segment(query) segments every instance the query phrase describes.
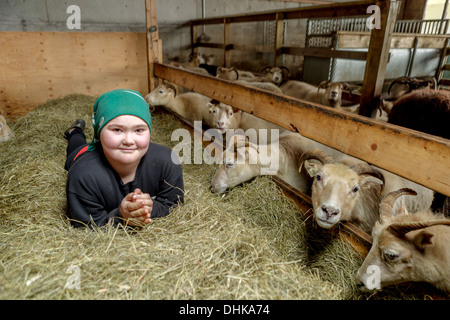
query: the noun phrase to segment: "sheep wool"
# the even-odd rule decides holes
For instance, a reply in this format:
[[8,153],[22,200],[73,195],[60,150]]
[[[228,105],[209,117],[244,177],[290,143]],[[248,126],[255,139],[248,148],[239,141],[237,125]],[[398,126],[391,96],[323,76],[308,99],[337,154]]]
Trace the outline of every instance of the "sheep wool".
[[151,116],[147,102],[139,92],[133,90],[123,89],[116,89],[102,94],[96,101],[94,105],[94,110],[92,119],[94,128],[94,136],[88,148],[88,151],[94,151],[96,142],[100,141],[100,133],[103,127],[110,121],[118,116],[125,115],[131,115],[139,117],[146,122],[151,131]]

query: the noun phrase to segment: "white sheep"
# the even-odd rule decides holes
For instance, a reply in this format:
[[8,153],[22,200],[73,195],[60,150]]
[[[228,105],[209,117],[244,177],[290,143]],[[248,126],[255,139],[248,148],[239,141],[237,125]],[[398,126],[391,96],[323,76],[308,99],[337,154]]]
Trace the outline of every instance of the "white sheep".
[[202,121],[206,126],[213,127],[212,119],[209,111],[208,104],[212,98],[193,92],[189,92],[178,94],[176,88],[169,83],[163,83],[148,94],[145,98],[150,105],[155,106],[162,106],[188,120],[193,121]]
[[263,68],[262,72],[264,76],[254,78],[246,80],[250,82],[271,82],[278,86],[283,82],[283,80],[287,79],[290,73],[288,68],[283,66],[281,67],[267,67]]
[[221,102],[214,99],[212,99],[208,104],[209,111],[210,115],[210,122],[213,128],[217,129],[222,134],[226,133],[227,129],[238,128],[242,116],[241,115],[242,111],[239,110]]
[[0,143],[3,142],[5,142],[12,139],[14,137],[14,133],[7,124],[6,120],[1,114],[0,116]]
[[297,157],[302,153],[305,142],[298,133],[288,133],[281,136],[279,140],[268,144],[262,144],[258,145],[250,142],[246,136],[242,135],[234,135],[228,144],[223,156],[223,164],[219,165],[212,179],[210,188],[213,193],[224,193],[226,190],[258,176],[264,174],[264,169],[269,170],[265,173],[275,174],[283,180],[299,190],[307,191],[310,179],[307,175],[298,173],[296,161]]
[[408,214],[403,210],[393,215],[394,204],[398,197],[405,195],[416,195],[415,190],[403,188],[387,194],[380,204],[380,219],[376,223],[372,232],[373,244],[357,274],[358,287],[363,291],[374,291],[390,285],[412,281],[430,283],[450,295],[450,219],[434,214],[428,210],[423,211],[413,214]]
[[216,73],[216,77],[220,79],[229,80],[238,80],[239,78],[239,74],[237,69],[233,67],[229,68],[223,67],[218,67]]
[[[254,133],[259,144],[265,144],[270,143],[274,138],[271,136],[274,129],[278,136],[287,131],[287,130],[282,127],[243,111],[239,110],[221,102],[220,103],[216,103],[213,110],[217,110],[210,116],[213,116],[209,119],[210,127],[215,128],[223,133],[229,130],[237,131],[237,129],[241,129],[249,135]],[[230,116],[221,116],[224,114]],[[233,109],[233,113],[229,111]]]
[[233,82],[235,83],[246,86],[254,87],[265,90],[273,92],[279,94],[283,94],[282,90],[276,85],[274,83],[270,82],[261,82],[242,80],[237,80]]
[[302,81],[290,80],[283,84],[280,88],[285,95],[305,100],[334,108],[341,108],[342,100],[342,90],[347,89],[351,92],[350,87],[345,83],[324,81],[317,87]]
[[217,68],[216,77],[218,78],[226,80],[243,80],[256,78],[256,76],[252,73],[248,71],[242,70],[237,69],[233,67],[225,68],[227,67],[219,67]]
[[308,173],[314,178],[311,197],[315,219],[322,228],[330,228],[342,221],[348,221],[352,222],[366,232],[370,232],[378,217],[378,207],[382,196],[394,190],[405,187],[413,188],[418,191],[419,197],[405,201],[404,205],[409,212],[418,212],[430,208],[434,192],[429,189],[382,169],[370,165],[361,161],[351,164],[336,160],[321,150],[311,150],[304,154],[299,162],[299,167],[303,164]]

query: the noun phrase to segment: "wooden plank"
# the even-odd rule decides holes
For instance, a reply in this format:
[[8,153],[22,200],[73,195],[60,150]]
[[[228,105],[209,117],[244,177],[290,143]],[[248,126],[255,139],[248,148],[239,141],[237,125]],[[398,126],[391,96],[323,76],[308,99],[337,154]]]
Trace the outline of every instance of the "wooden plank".
[[316,18],[325,17],[348,16],[363,16],[367,15],[366,11],[368,6],[374,4],[372,0],[365,0],[363,1],[356,1],[349,3],[338,3],[326,5],[312,6],[298,8],[259,12],[241,15],[232,15],[208,18],[193,20],[189,23],[196,25],[221,24],[224,18],[228,18],[230,23],[237,23],[262,21],[275,20],[277,13],[284,13],[284,19],[295,19]]
[[444,194],[450,196],[450,141],[445,139],[375,120],[301,100],[259,90],[255,88],[238,85],[232,82],[198,74],[165,65],[155,64],[155,76],[175,83],[240,109],[288,129],[295,128],[304,136],[330,146],[340,151],[366,161]]
[[97,96],[109,90],[124,88],[134,89],[145,95],[148,91],[148,81],[145,33],[115,32],[102,33],[98,32],[14,32],[0,32],[0,107],[9,118],[23,115],[49,100],[75,93]]
[[155,81],[153,74],[153,62],[162,62],[162,44],[159,38],[158,24],[157,21],[156,0],[145,0],[146,20],[146,33],[147,53],[148,79],[148,83],[149,91],[151,91],[158,85]]
[[384,83],[384,77],[389,56],[389,52],[392,33],[394,29],[397,12],[398,12],[399,2],[386,0],[387,1],[378,1],[377,4],[380,8],[380,29],[374,28],[371,32],[371,38],[369,46],[369,52],[366,64],[360,106],[360,115],[371,116],[372,112],[376,112],[382,90]]
[[[417,48],[437,48],[441,49],[449,35],[427,35],[409,34],[405,34],[393,33],[391,41],[391,48],[413,48],[415,44],[415,40],[417,37]],[[338,48],[368,48],[370,41],[370,32],[359,32],[339,31],[337,34],[339,40],[338,43]]]
[[299,55],[306,56],[311,56],[329,58],[336,58],[358,60],[367,60],[368,52],[360,52],[344,50],[336,50],[325,48],[312,48],[290,47],[283,47],[281,51],[285,54]]

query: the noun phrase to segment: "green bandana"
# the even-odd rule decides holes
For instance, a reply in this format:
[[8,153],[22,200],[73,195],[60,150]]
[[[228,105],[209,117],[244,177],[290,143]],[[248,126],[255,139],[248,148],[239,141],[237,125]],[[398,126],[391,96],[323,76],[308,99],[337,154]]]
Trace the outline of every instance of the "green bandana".
[[94,128],[94,137],[88,147],[88,151],[91,151],[95,149],[95,145],[100,139],[100,133],[103,127],[110,121],[118,116],[125,115],[132,115],[140,118],[147,123],[147,124],[151,132],[151,116],[148,104],[139,92],[132,90],[122,89],[118,89],[102,94],[96,101],[94,105],[94,111],[92,119]]

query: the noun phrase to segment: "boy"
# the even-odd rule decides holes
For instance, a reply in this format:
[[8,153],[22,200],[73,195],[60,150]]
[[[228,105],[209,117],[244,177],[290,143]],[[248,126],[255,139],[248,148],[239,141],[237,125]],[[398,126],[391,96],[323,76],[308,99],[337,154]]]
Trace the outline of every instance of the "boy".
[[68,141],[66,167],[68,173],[66,192],[68,203],[68,216],[73,226],[78,227],[122,223],[133,226],[142,226],[151,222],[152,218],[165,216],[169,213],[169,209],[184,201],[184,187],[181,165],[171,159],[177,159],[170,148],[150,142],[151,118],[148,105],[140,93],[132,90],[117,89],[103,94],[95,102],[93,115],[94,137],[90,144],[86,144],[85,136],[83,131],[85,124],[83,120],[76,120],[64,135]]

